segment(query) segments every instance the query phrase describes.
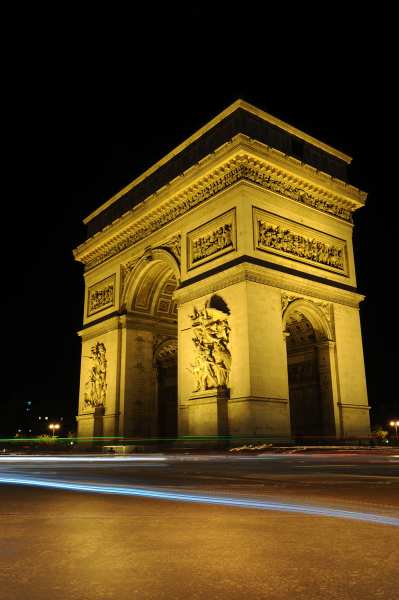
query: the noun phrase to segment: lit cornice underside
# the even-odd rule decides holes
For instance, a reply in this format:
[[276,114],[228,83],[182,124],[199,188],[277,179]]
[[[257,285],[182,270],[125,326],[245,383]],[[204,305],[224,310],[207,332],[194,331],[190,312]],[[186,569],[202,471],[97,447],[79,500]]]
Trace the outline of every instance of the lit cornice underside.
[[[350,157],[273,116],[241,100],[238,100],[231,105],[155,164],[94,211],[83,222],[88,225],[90,237],[121,216],[127,211],[173,179],[181,173],[187,171],[192,164],[202,161],[206,155],[213,152],[240,133],[278,150],[339,179],[346,181],[346,165],[352,161]],[[296,149],[291,146],[296,143]],[[297,155],[298,150],[302,156]]]
[[164,165],[177,156],[232,114],[239,109],[241,109],[259,118],[266,123],[274,126],[303,141],[348,164],[352,161],[352,158],[346,154],[319,140],[283,121],[243,100],[238,99],[193,134],[187,139],[117,193],[99,207],[83,220],[86,225],[97,216],[127,194],[134,188]]
[[365,204],[366,194],[354,187],[317,170],[260,143],[255,142],[240,134],[236,138],[189,169],[183,174],[119,218],[79,246],[74,252],[75,259],[85,264],[86,271],[93,268],[126,249],[138,243],[215,195],[240,181],[246,181],[284,197],[349,223],[352,221],[352,213]]

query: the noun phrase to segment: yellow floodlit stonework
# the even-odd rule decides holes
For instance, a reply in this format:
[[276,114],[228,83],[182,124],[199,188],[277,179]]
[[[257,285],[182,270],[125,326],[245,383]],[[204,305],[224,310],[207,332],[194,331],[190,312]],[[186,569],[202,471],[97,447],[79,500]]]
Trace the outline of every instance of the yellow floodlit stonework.
[[[264,435],[274,439],[348,438],[369,435],[369,418],[358,307],[363,297],[357,293],[352,238],[352,213],[365,204],[366,194],[346,182],[346,167],[351,159],[344,154],[244,102],[240,99],[85,219],[89,238],[75,250],[75,259],[85,264],[85,296],[79,412],[79,435]],[[95,368],[92,350],[98,343],[106,363],[106,385]],[[98,402],[87,402],[88,390],[100,390]]]

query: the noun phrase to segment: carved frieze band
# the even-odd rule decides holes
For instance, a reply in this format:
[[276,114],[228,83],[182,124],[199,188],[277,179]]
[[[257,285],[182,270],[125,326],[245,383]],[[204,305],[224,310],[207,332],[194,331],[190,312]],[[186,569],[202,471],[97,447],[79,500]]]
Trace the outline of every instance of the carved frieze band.
[[[205,279],[197,284],[186,288],[180,289],[175,292],[175,297],[179,305],[192,301],[199,297],[214,293],[224,288],[244,281],[248,281],[281,289],[282,286],[281,275],[278,271],[274,271],[257,268],[252,265],[246,264],[243,266],[234,267],[226,271],[224,275],[220,274],[216,277]],[[285,285],[289,284],[289,288],[295,293],[314,296],[336,303],[355,308],[358,308],[360,303],[364,300],[364,296],[357,293],[346,291],[330,287],[327,291],[325,286],[316,285],[310,281],[302,280],[302,282],[296,282],[294,278],[290,278],[289,282],[285,280]]]
[[254,208],[253,215],[255,248],[260,250],[270,252],[319,267],[348,276],[348,272],[345,241],[323,233],[303,225],[298,224],[268,212]]
[[98,312],[114,306],[115,302],[115,273],[95,285],[89,287],[88,291],[87,308],[87,316],[90,316]]
[[85,265],[87,270],[92,268],[148,236],[200,204],[219,192],[226,189],[240,180],[248,180],[269,190],[348,222],[352,221],[352,212],[357,208],[356,204],[342,199],[338,196],[313,186],[309,189],[303,189],[300,180],[289,179],[283,171],[278,171],[266,163],[246,155],[234,158],[168,201],[161,207],[151,212],[141,219],[125,229],[122,233],[118,233],[112,241],[97,248],[86,254],[82,253],[83,247],[78,248],[76,254]]
[[236,220],[235,209],[232,209],[187,234],[187,270],[192,269],[217,258],[236,249]]

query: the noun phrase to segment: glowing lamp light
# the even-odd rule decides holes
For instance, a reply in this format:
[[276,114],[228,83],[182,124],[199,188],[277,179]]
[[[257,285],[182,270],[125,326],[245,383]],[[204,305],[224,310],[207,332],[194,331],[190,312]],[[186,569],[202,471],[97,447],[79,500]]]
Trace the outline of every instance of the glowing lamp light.
[[389,425],[393,428],[395,428],[395,435],[397,442],[398,440],[398,434],[399,420],[391,420],[389,423]]
[[56,430],[60,429],[60,424],[56,423],[50,423],[48,427],[52,430],[52,435],[54,438],[55,432]]

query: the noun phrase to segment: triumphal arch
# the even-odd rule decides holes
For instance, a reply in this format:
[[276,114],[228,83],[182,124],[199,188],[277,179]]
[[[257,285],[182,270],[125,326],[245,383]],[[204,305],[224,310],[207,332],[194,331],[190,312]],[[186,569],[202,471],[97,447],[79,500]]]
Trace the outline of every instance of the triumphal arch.
[[366,194],[347,183],[347,168],[350,157],[249,104],[238,100],[86,218],[88,239],[75,250],[75,258],[85,266],[85,292],[78,427],[78,436],[266,435],[272,439],[343,438],[368,435],[370,426],[358,305],[364,297],[357,292],[352,239],[352,213],[365,204]]

